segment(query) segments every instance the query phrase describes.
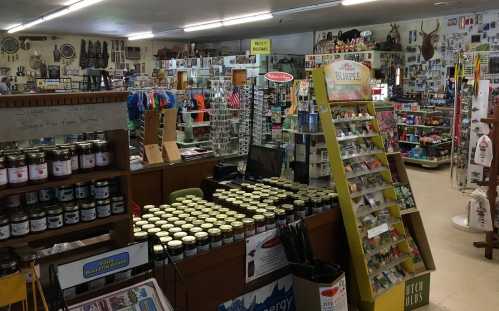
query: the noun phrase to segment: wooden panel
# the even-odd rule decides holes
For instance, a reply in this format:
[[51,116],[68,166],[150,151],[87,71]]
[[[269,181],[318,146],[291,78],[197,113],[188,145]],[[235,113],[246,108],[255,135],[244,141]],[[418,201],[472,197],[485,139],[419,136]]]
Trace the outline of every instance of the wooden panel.
[[128,92],[116,91],[111,91],[109,92],[62,93],[46,94],[36,94],[6,95],[0,97],[0,108],[27,107],[48,106],[63,105],[86,104],[94,104],[116,102],[125,102],[128,96]]
[[165,199],[172,192],[178,190],[195,187],[201,188],[202,183],[204,179],[213,175],[214,168],[219,160],[214,158],[204,160],[185,162],[181,164],[165,166],[163,188]]
[[[245,284],[245,241],[240,242],[215,250],[208,253],[184,260],[177,265],[183,277],[183,282],[178,277],[175,281],[172,265],[156,269],[156,276],[162,288],[172,303],[176,302],[178,308],[185,308],[186,302],[185,283],[189,290],[187,302],[190,311],[197,311],[216,310],[219,304],[261,287],[287,274],[290,271],[286,268],[249,284]],[[306,222],[313,248],[318,258],[326,262],[341,264],[347,260],[348,252],[346,248],[344,232],[339,208],[325,213],[308,218]],[[174,285],[176,280],[177,286],[176,291]]]
[[163,167],[159,167],[154,170],[149,170],[139,173],[135,173],[131,175],[131,197],[132,201],[141,206],[150,204],[159,205],[164,203],[163,196]]

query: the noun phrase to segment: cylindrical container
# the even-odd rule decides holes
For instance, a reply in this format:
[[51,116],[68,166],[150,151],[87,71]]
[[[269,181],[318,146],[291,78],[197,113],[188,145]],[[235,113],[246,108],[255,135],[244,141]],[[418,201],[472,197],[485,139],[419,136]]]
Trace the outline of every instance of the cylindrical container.
[[64,223],[65,225],[69,225],[78,224],[80,221],[80,217],[78,204],[74,202],[67,202],[63,204],[64,214]]
[[40,204],[41,203],[45,203],[53,201],[55,198],[55,194],[53,189],[51,188],[45,188],[47,189],[42,189],[38,191],[38,196]]
[[109,185],[108,181],[104,180],[105,181],[97,181],[94,185],[94,196],[96,200],[104,200],[109,198],[110,196]]
[[35,205],[38,204],[38,192],[34,191],[36,192],[28,192],[24,194],[25,202],[26,206],[30,207]]
[[108,142],[103,140],[98,140],[100,141],[95,141],[93,144],[93,148],[95,152],[95,164],[96,168],[105,168],[110,166],[112,159],[112,154],[111,154]]
[[32,183],[42,183],[48,179],[48,165],[45,156],[45,152],[33,152],[27,154],[28,169],[29,181]]
[[88,222],[96,220],[97,216],[96,205],[94,201],[86,201],[80,203],[80,220],[83,222]]
[[7,164],[8,184],[13,187],[22,186],[27,184],[29,178],[28,175],[28,168],[24,154],[18,154],[16,155],[11,155],[7,156]]
[[65,149],[69,150],[70,155],[71,159],[71,169],[73,174],[78,172],[79,170],[79,162],[77,148],[75,144],[66,144],[64,145],[60,145],[59,148],[61,149]]
[[84,172],[88,172],[94,170],[95,166],[95,152],[93,151],[92,144],[89,142],[83,142],[77,144],[77,150],[79,159],[79,163],[80,171]]
[[322,200],[318,197],[316,197],[312,199],[312,210],[313,214],[318,214],[322,212]]
[[115,196],[111,198],[111,202],[112,214],[115,215],[122,214],[126,212],[126,206],[125,201],[123,196]]
[[31,233],[42,232],[46,230],[47,230],[47,220],[46,213],[44,210],[35,208],[30,211],[30,231]]
[[210,241],[208,233],[203,231],[202,231],[194,233],[194,237],[196,238],[197,243],[198,253],[202,252],[206,252],[209,251],[210,247]]
[[245,235],[246,238],[253,236],[256,234],[256,228],[254,219],[250,218],[246,218],[242,220],[242,221],[244,225]]
[[303,219],[306,217],[306,213],[305,202],[302,200],[295,200],[294,202],[296,217],[299,219]]
[[10,221],[8,217],[4,215],[0,215],[0,241],[2,241],[8,239],[10,236]]
[[173,238],[177,240],[182,240],[186,235],[187,237],[187,233],[182,231],[178,232],[177,232],[173,234]]
[[196,238],[193,236],[186,236],[182,238],[182,242],[184,246],[184,255],[185,257],[189,257],[197,255],[197,251]]
[[107,200],[100,200],[96,201],[96,205],[97,215],[98,218],[105,218],[111,216],[112,213],[111,208],[111,203],[109,199],[105,199]]
[[63,213],[63,209],[59,206],[55,205],[47,207],[47,225],[48,229],[58,229],[63,227],[64,223]]
[[277,223],[276,218],[276,214],[273,212],[266,212],[264,214],[266,226],[266,230],[271,230],[276,228]]
[[134,233],[134,240],[138,242],[141,241],[143,241],[147,240],[148,236],[147,232],[143,231],[139,231]]
[[55,149],[50,152],[49,171],[50,176],[55,179],[62,179],[67,178],[72,175],[71,156],[69,149]]
[[0,156],[0,189],[3,189],[7,187],[8,183],[7,165],[6,164],[5,157],[1,155]]
[[22,203],[21,199],[21,195],[17,194],[18,195],[14,195],[8,196],[5,203],[7,208],[13,210],[21,207]]
[[220,229],[216,228],[212,228],[208,230],[208,232],[210,239],[210,246],[212,249],[221,247],[223,242],[222,241],[222,232]]
[[289,204],[284,204],[280,207],[285,211],[286,215],[286,223],[289,224],[293,223],[295,220],[294,209],[293,205]]
[[222,225],[219,227],[222,232],[223,243],[224,245],[231,244],[234,242],[234,236],[233,227],[230,225]]
[[277,225],[280,226],[285,226],[287,222],[287,220],[286,211],[283,209],[276,209],[275,212],[277,220]]
[[263,215],[258,214],[253,216],[253,219],[255,223],[256,233],[261,233],[266,231],[266,219],[264,215]]
[[30,230],[29,218],[27,214],[22,210],[17,210],[17,211],[11,214],[10,217],[10,232],[12,237],[21,237],[26,235],[29,234]]
[[74,194],[76,199],[78,200],[82,200],[89,199],[90,197],[90,187],[89,183],[85,182],[79,182],[81,183],[76,183],[74,187]]
[[184,258],[183,253],[184,253],[182,241],[176,240],[172,240],[168,242],[167,246],[170,257],[173,262],[178,262],[182,260]]
[[61,187],[57,188],[57,192],[56,195],[59,202],[66,202],[73,201],[74,199],[74,190],[72,186],[66,185],[64,186],[59,186]]
[[234,239],[235,241],[239,241],[244,240],[245,236],[245,229],[244,225],[242,221],[235,221],[230,224],[233,228],[234,235]]

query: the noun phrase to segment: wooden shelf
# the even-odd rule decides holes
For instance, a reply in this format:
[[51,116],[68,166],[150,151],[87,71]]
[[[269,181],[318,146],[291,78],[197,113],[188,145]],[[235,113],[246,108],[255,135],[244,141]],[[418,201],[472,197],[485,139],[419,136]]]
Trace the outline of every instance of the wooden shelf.
[[401,215],[411,214],[413,213],[417,213],[420,211],[416,208],[411,208],[407,209],[402,209],[400,213],[401,213]]
[[[39,233],[30,234],[24,237],[16,238],[12,238],[2,242],[0,242],[0,248],[7,247],[11,247],[25,244],[45,240],[46,243],[52,242],[50,240],[57,237],[61,237],[68,234],[73,233],[80,232],[91,229],[94,229],[123,221],[128,221],[129,216],[127,213],[122,215],[118,215],[112,216],[102,219],[98,219],[92,222],[84,223],[80,223],[75,225],[71,225],[65,226],[61,229],[49,230]],[[71,240],[71,234],[67,238]]]
[[0,191],[0,198],[12,195],[35,191],[46,188],[53,188],[64,185],[68,185],[75,184],[81,182],[88,182],[88,181],[105,179],[122,176],[126,176],[130,173],[128,170],[109,169],[105,170],[99,170],[87,173],[75,174],[66,179],[58,180],[50,180],[44,183],[38,184],[30,184],[25,186],[12,188],[8,188]]
[[373,277],[379,274],[396,266],[406,261],[407,260],[412,260],[412,258],[410,254],[404,254],[404,255],[394,260],[375,270],[370,273],[369,272],[370,277]]

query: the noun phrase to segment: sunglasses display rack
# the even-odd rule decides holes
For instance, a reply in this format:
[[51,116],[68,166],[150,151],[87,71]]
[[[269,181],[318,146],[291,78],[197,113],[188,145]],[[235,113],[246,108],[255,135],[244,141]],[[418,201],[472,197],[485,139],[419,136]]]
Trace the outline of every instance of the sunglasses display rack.
[[271,130],[270,109],[273,98],[271,93],[270,93],[269,89],[255,89],[254,94],[254,100],[253,123],[253,144],[260,145],[264,145],[270,141],[271,135]]
[[313,77],[316,99],[319,108],[321,122],[328,150],[329,159],[338,194],[348,241],[354,273],[359,289],[361,303],[367,305],[366,310],[399,310],[403,310],[404,290],[404,282],[414,276],[414,264],[405,228],[392,179],[388,161],[373,102],[367,101],[330,102],[327,94],[324,68],[313,70]]
[[250,113],[251,99],[252,94],[251,87],[247,87],[243,88],[240,94],[240,107],[241,111],[240,111],[239,134],[239,155],[247,155],[249,151],[250,139],[250,123],[251,117]]

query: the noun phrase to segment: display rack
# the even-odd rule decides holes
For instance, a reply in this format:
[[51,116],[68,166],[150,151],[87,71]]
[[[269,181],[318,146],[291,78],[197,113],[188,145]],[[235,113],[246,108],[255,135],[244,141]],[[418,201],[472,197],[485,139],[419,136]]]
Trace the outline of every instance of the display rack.
[[22,186],[0,190],[0,200],[12,195],[36,191],[42,189],[98,180],[117,178],[119,182],[120,192],[128,203],[126,214],[115,215],[89,222],[63,226],[62,228],[36,233],[31,233],[23,237],[11,238],[0,242],[0,248],[31,245],[50,247],[56,243],[75,241],[90,237],[95,237],[103,234],[110,233],[111,241],[117,245],[125,245],[131,241],[131,216],[129,182],[129,150],[126,105],[127,92],[99,92],[95,93],[86,93],[4,96],[0,96],[0,119],[1,123],[0,142],[24,141],[49,137],[94,131],[104,131],[106,139],[112,148],[113,156],[113,164],[109,169],[92,171],[87,173],[77,173],[64,180],[51,180],[38,184],[29,184]]
[[[346,174],[344,160],[366,157],[379,160],[385,169],[389,166],[382,137],[380,135],[373,102],[369,101],[329,102],[326,89],[325,74],[323,69],[315,69],[313,75],[316,98],[320,111],[321,122],[326,139],[331,167],[337,189],[351,255],[353,268],[360,295],[360,305],[367,310],[402,310],[403,304],[404,282],[412,277],[415,270],[411,255],[404,225],[401,218],[401,212],[396,200],[396,195],[392,182],[391,172],[387,169],[382,171],[372,170],[362,171],[363,176],[377,176],[381,177],[381,183],[374,185],[369,183],[356,191],[351,186],[352,177]],[[337,108],[348,107],[369,114],[369,121],[352,118],[348,122],[367,122],[372,130],[371,134],[339,139],[337,135],[337,126],[342,120],[337,121],[333,119],[332,109]],[[389,220],[383,223],[378,223],[373,227],[368,227],[367,234],[363,230],[359,230],[364,212],[373,215],[381,210],[388,211],[390,215]],[[370,260],[375,256],[394,247],[400,255],[373,270]],[[343,141],[358,141],[368,139],[373,146],[367,150],[355,150],[351,153],[345,153]],[[391,280],[386,284],[379,285],[381,279],[385,276],[382,272],[392,272],[395,266],[401,271],[400,276]],[[376,204],[362,205],[369,194],[382,193],[382,199]],[[375,238],[388,235],[381,244],[371,243]]]

